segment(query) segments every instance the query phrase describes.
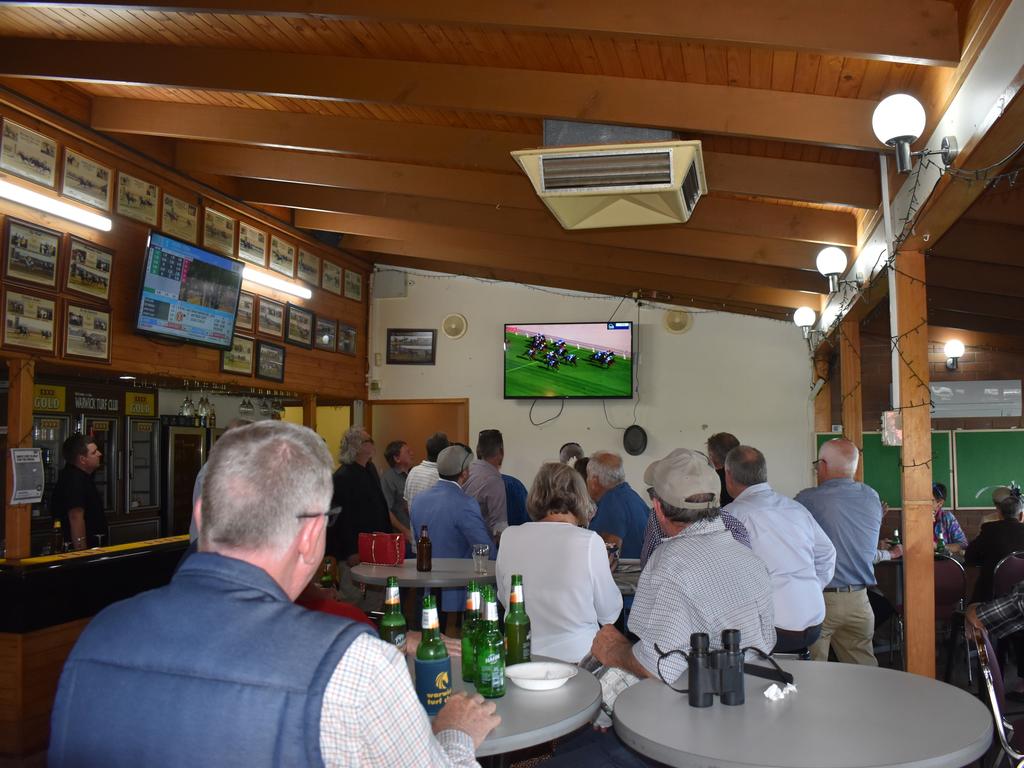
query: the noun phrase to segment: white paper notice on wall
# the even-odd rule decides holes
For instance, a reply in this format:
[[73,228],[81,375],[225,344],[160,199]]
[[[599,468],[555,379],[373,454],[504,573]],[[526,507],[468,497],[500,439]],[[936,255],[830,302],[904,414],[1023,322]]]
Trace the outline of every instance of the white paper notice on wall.
[[11,448],[10,453],[13,470],[13,481],[10,505],[38,503],[42,501],[44,482],[44,477],[41,448]]

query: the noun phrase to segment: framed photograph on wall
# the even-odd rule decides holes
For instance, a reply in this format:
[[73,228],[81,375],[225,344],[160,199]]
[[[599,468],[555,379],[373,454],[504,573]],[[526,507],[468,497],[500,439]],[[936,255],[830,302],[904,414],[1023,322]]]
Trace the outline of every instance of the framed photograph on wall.
[[314,314],[310,311],[289,303],[287,307],[286,318],[286,333],[285,340],[289,343],[307,348],[312,348],[315,322]]
[[4,291],[3,302],[3,345],[31,350],[51,354],[55,353],[56,303],[55,299],[8,289]]
[[105,302],[109,299],[110,285],[112,270],[113,252],[72,235],[69,239],[69,254],[65,276],[65,289]]
[[22,178],[54,189],[56,181],[57,158],[59,147],[56,141],[4,118],[0,146],[0,169]]
[[256,377],[280,382],[284,382],[285,347],[262,341],[257,341],[257,350]]
[[337,348],[337,338],[338,326],[337,321],[325,318],[317,317],[316,322],[315,338],[314,345],[316,349],[335,352]]
[[386,361],[388,365],[434,365],[436,357],[436,341],[437,331],[433,329],[387,329],[387,346]]
[[224,214],[209,208],[204,208],[203,246],[226,256],[234,256],[235,227],[235,220]]
[[255,306],[256,300],[255,295],[246,291],[240,291],[238,306],[236,313],[235,328],[237,330],[254,331]]
[[335,264],[326,260],[322,260],[321,287],[325,290],[337,295],[341,295],[342,290],[341,286],[342,274],[342,268]]
[[257,326],[257,332],[264,335],[272,336],[276,338],[283,338],[285,323],[285,308],[283,304],[264,297],[260,297],[258,303]]
[[298,252],[297,277],[308,284],[314,287],[318,287],[320,283],[320,258],[316,255],[304,249],[300,248]]
[[62,233],[16,219],[7,216],[5,224],[5,263],[4,274],[9,279],[27,282],[53,289],[57,286],[56,276]]
[[221,352],[220,372],[249,376],[252,376],[254,371],[254,357],[255,343],[254,339],[234,335],[231,349]]
[[344,294],[346,298],[358,301],[362,301],[362,287],[363,279],[360,273],[346,269],[344,272]]
[[271,236],[270,261],[269,265],[270,269],[278,272],[289,277],[294,277],[295,270],[296,250],[294,245],[276,236]]
[[159,194],[159,190],[156,185],[122,172],[118,173],[118,187],[116,213],[152,226],[156,226]]
[[165,193],[163,197],[163,204],[161,230],[167,234],[197,245],[198,211],[198,205]]
[[337,349],[339,353],[354,356],[356,353],[356,347],[357,333],[354,327],[339,324],[338,332]]
[[110,362],[110,312],[100,309],[83,306],[70,301],[66,303],[64,335],[64,357],[71,357]]
[[267,233],[245,222],[239,223],[238,259],[262,267],[266,267],[267,257]]
[[110,201],[112,170],[67,147],[64,156],[61,195],[104,211],[110,211]]

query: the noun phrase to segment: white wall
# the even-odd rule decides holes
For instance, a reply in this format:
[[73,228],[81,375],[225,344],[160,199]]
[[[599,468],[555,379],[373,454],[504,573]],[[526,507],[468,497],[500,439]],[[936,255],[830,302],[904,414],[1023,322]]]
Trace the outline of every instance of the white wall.
[[[708,435],[725,430],[766,453],[770,481],[778,490],[792,495],[811,483],[813,409],[808,399],[811,370],[807,347],[798,328],[789,323],[724,313],[698,311],[691,329],[683,335],[670,334],[662,328],[662,307],[641,308],[639,338],[639,399],[635,419],[648,433],[648,448],[640,457],[630,457],[622,451],[622,429],[633,423],[634,401],[606,400],[608,417],[618,430],[608,425],[600,401],[566,401],[561,417],[538,428],[530,424],[531,400],[504,400],[502,391],[503,327],[504,323],[607,321],[620,300],[458,277],[410,272],[406,298],[372,298],[370,324],[370,375],[382,388],[373,396],[381,399],[469,397],[471,443],[481,428],[498,428],[503,432],[506,454],[503,470],[529,484],[542,461],[556,458],[559,447],[570,439],[580,442],[587,453],[608,448],[624,454],[629,482],[642,493],[644,467],[677,447],[703,448]],[[385,366],[386,328],[438,328],[436,366]],[[439,329],[444,316],[455,311],[466,316],[469,330],[463,338],[450,341]],[[562,405],[557,401],[538,401],[532,413],[538,423],[554,415]],[[615,314],[615,320],[637,320],[636,303],[626,300]]]

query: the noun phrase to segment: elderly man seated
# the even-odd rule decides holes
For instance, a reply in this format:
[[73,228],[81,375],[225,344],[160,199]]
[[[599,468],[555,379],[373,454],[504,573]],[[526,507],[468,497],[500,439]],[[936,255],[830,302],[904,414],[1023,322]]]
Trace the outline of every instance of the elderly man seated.
[[474,750],[498,722],[493,705],[479,697],[453,696],[431,725],[416,696],[404,659],[364,624],[299,607],[292,602],[310,580],[323,559],[332,492],[332,460],[322,440],[311,430],[284,422],[264,421],[225,433],[213,451],[196,515],[200,523],[200,550],[182,565],[170,584],[105,608],[84,630],[63,669],[52,717],[49,761],[51,765],[141,766],[218,765],[273,766],[425,765],[475,765]]

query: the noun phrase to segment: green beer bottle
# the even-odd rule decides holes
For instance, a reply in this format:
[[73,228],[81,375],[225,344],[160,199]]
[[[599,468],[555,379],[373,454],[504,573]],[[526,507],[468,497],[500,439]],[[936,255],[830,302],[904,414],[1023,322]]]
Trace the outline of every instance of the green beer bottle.
[[422,625],[422,635],[420,644],[417,650],[415,664],[416,691],[428,715],[435,715],[444,705],[452,693],[451,674],[451,661],[445,644],[441,636],[435,595],[428,595],[423,598]]
[[401,608],[398,581],[396,576],[388,576],[385,593],[385,609],[379,625],[379,635],[382,640],[397,647],[400,652],[404,655],[406,651],[407,623]]
[[476,654],[477,663],[476,674],[476,689],[484,698],[499,698],[505,694],[505,650],[503,638],[498,625],[497,598],[494,587],[486,586],[483,593],[484,610],[482,627],[478,634]]
[[510,608],[505,620],[505,632],[507,647],[507,664],[512,665],[531,661],[531,633],[530,620],[525,609],[523,590],[523,576],[518,574],[511,575]]
[[940,532],[936,543],[935,550],[935,554],[945,554],[947,551],[946,545],[944,539],[944,534]]
[[479,628],[480,618],[481,598],[480,587],[476,581],[470,581],[467,587],[466,607],[463,621],[461,642],[462,648],[462,677],[465,682],[474,682],[476,675],[476,640]]

